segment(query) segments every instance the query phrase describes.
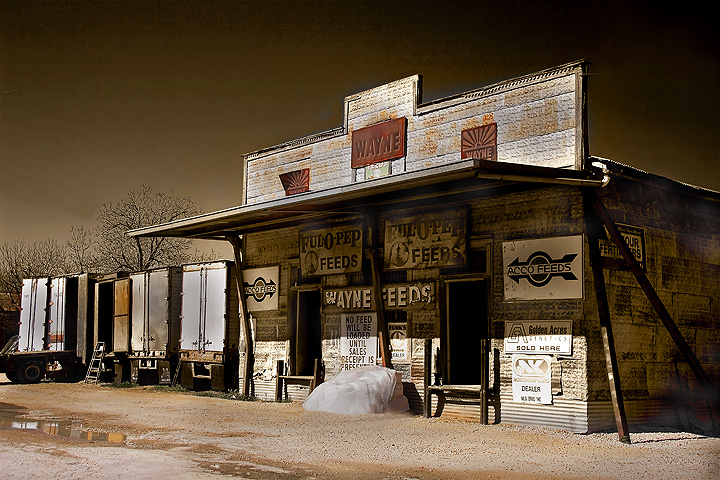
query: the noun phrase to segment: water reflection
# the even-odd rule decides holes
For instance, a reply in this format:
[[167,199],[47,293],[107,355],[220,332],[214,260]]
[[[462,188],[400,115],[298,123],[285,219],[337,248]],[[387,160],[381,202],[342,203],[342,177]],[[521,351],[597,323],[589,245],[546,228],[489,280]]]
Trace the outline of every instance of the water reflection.
[[81,423],[69,420],[41,420],[25,418],[22,414],[23,409],[17,406],[0,402],[0,428],[7,428],[12,429],[42,432],[46,434],[67,437],[81,441],[96,442],[106,442],[121,443],[126,440],[126,435],[121,433],[113,432],[99,432],[83,429]]

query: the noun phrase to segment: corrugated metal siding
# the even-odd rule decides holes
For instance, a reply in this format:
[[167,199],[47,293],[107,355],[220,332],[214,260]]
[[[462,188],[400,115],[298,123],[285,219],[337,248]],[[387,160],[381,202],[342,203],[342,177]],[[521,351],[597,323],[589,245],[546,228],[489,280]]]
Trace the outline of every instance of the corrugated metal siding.
[[[270,401],[274,401],[275,397],[276,379],[268,380],[256,379],[254,385],[255,397],[261,400]],[[309,394],[309,387],[306,385],[299,385],[291,384],[286,386],[287,397],[290,401],[297,402],[305,402]],[[286,398],[284,394],[282,398]]]
[[587,403],[580,400],[564,399],[555,395],[552,405],[539,405],[513,402],[511,393],[501,394],[500,422],[525,425],[541,426],[565,430],[575,433],[588,433],[588,412]]
[[[624,403],[628,424],[639,426],[657,426],[683,429],[689,431],[710,431],[713,427],[713,416],[706,401],[692,402],[673,402],[658,400],[626,400]],[[588,409],[590,431],[598,431],[616,428],[615,418],[611,401],[589,402]]]
[[258,399],[268,401],[274,401],[275,397],[275,388],[276,384],[275,380],[268,380],[254,379],[254,394]]

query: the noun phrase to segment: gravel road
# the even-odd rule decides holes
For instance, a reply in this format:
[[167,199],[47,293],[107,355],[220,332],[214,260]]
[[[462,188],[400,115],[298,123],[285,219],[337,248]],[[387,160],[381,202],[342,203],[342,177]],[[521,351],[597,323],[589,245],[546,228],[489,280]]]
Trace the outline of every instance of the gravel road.
[[618,443],[616,433],[580,435],[543,428],[485,424],[444,418],[427,419],[409,414],[352,416],[306,411],[299,404],[234,401],[148,387],[121,388],[71,383],[11,384],[0,375],[0,403],[0,426],[0,479],[33,478],[72,479],[83,478],[124,479],[216,479],[234,477],[261,479],[473,479],[536,480],[579,479],[720,479],[720,438],[673,431],[632,430],[632,445]]

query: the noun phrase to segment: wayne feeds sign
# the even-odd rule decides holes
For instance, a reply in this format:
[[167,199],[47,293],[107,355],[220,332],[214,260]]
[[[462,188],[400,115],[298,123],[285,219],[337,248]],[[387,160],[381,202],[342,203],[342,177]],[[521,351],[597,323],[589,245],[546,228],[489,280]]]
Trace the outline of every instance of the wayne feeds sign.
[[571,299],[583,297],[583,236],[574,236],[503,242],[503,271],[505,300]]

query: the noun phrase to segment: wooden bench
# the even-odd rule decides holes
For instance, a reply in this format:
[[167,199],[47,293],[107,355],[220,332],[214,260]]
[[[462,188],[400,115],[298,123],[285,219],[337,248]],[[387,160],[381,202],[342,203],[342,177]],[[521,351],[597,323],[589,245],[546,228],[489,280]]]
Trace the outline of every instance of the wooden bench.
[[[433,416],[439,417],[442,413],[445,403],[483,405],[487,400],[482,393],[484,393],[481,385],[431,385],[426,387],[425,394],[425,401],[424,405],[426,418]],[[432,414],[432,397],[434,394],[438,397],[437,409],[434,416]]]
[[283,400],[285,386],[289,384],[305,384],[309,385],[309,393],[312,393],[313,390],[324,381],[324,362],[320,359],[315,359],[314,372],[313,376],[289,375],[284,374],[285,370],[285,365],[283,360],[277,360],[277,373],[276,382],[275,399],[278,403]]

